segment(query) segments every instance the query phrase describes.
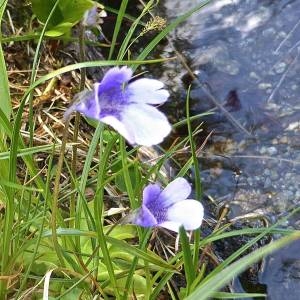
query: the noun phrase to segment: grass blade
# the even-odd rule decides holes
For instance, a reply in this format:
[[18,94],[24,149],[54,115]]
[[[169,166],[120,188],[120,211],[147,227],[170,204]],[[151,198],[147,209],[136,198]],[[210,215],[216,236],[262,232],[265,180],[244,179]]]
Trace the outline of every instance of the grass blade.
[[111,43],[108,59],[109,60],[112,58],[116,43],[117,39],[122,23],[123,19],[125,15],[126,8],[128,3],[128,0],[123,0],[119,9],[117,18],[116,23],[114,29],[113,37]]
[[224,269],[209,280],[194,290],[194,292],[187,297],[186,300],[207,300],[211,297],[213,293],[217,291],[231,281],[233,277],[237,276],[237,275],[246,270],[249,266],[258,261],[267,255],[279,249],[296,240],[300,239],[300,232],[294,232],[293,234],[286,236],[275,241],[263,247],[258,249],[235,262]]

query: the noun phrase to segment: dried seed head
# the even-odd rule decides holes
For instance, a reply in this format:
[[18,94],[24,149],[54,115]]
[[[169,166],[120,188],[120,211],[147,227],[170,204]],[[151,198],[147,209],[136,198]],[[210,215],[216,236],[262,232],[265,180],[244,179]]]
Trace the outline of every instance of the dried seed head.
[[151,20],[147,22],[140,35],[141,36],[142,36],[148,32],[153,31],[160,31],[164,28],[166,27],[166,19],[163,18],[159,16],[154,16]]

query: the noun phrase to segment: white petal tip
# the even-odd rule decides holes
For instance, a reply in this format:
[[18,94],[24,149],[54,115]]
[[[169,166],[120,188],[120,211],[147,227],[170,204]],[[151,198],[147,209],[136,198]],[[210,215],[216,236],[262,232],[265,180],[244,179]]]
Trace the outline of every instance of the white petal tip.
[[204,209],[202,204],[196,200],[189,199],[177,202],[169,208],[168,213],[168,219],[169,223],[177,224],[177,232],[180,225],[183,225],[186,230],[194,230],[200,227],[202,223],[204,215]]

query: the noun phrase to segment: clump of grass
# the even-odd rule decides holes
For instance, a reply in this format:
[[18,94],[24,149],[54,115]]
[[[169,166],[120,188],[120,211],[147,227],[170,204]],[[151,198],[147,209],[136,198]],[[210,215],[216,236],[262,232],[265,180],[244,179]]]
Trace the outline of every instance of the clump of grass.
[[[51,105],[56,114],[50,114],[47,109],[36,111],[32,102],[37,93],[56,78],[71,72],[73,82],[69,89],[78,87],[78,76],[75,71],[82,68],[128,65],[135,69],[142,65],[160,63],[165,59],[145,60],[151,52],[167,34],[194,13],[200,10],[209,1],[205,1],[167,25],[163,19],[156,17],[145,23],[141,21],[147,17],[155,2],[148,1],[141,13],[133,22],[124,41],[118,45],[118,35],[126,15],[127,1],[123,0],[117,14],[108,60],[78,63],[62,67],[45,74],[43,70],[47,63],[43,55],[47,42],[44,33],[55,9],[55,5],[41,31],[33,36],[38,39],[34,49],[30,49],[29,53],[35,53],[28,85],[19,99],[11,95],[5,60],[5,52],[0,46],[0,89],[2,93],[0,104],[0,229],[1,233],[0,248],[0,299],[96,299],[157,299],[160,295],[167,294],[172,298],[191,299],[260,297],[260,294],[231,294],[219,291],[235,276],[271,252],[300,237],[299,231],[280,230],[277,223],[268,228],[248,228],[230,231],[228,224],[221,223],[207,236],[202,236],[201,229],[194,232],[191,239],[183,229],[179,233],[180,247],[176,249],[176,237],[168,232],[165,236],[168,242],[163,241],[161,232],[122,223],[124,215],[140,206],[143,188],[149,181],[158,180],[166,185],[171,180],[166,167],[171,163],[175,165],[179,176],[187,176],[190,169],[195,166],[195,181],[196,197],[199,201],[202,196],[200,174],[197,157],[198,151],[194,136],[202,129],[192,128],[191,123],[202,115],[189,116],[189,92],[187,91],[186,119],[174,124],[174,128],[187,124],[188,135],[173,142],[169,148],[155,148],[129,147],[122,137],[100,123],[91,123],[88,128],[84,119],[74,127],[72,123],[61,121],[64,106],[53,101]],[[204,250],[215,241],[241,235],[254,236],[250,241],[208,273],[206,263],[199,259]],[[130,50],[133,42],[151,30],[157,30],[156,34],[140,53],[132,54]],[[265,236],[279,232],[283,237],[243,257],[247,250]],[[44,145],[36,145],[38,135],[37,124],[41,124],[48,139]],[[62,90],[57,87],[50,90],[66,103]],[[40,122],[42,111],[53,121],[52,125]],[[178,161],[177,157],[184,150],[187,157],[184,165]],[[6,8],[4,0],[0,8],[0,16],[2,20]],[[28,124],[23,124],[24,109],[28,110]],[[173,283],[177,275],[183,279],[181,285]],[[20,128],[29,128],[26,140]],[[9,42],[18,43],[19,38],[7,37]],[[17,109],[12,111],[12,103],[18,102]],[[72,139],[74,131],[78,131],[78,138]],[[124,56],[132,58],[127,61],[123,60]],[[28,34],[27,40],[32,39],[32,34]],[[118,46],[118,53],[114,56]]]

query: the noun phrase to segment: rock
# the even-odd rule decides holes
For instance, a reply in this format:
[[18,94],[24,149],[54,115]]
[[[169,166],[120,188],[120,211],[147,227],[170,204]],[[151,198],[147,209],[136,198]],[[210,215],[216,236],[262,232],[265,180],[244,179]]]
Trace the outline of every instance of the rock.
[[270,178],[268,176],[265,180],[264,186],[265,190],[266,188],[270,188],[272,186],[272,182]]
[[269,83],[263,82],[265,83],[260,83],[258,86],[259,89],[264,90],[271,88],[272,88],[272,84],[270,83]]
[[276,155],[278,152],[276,148],[277,147],[272,146],[267,149],[267,153],[271,156]]
[[282,74],[285,70],[287,66],[286,63],[282,62],[278,62],[280,63],[275,64],[274,69],[277,74]]

